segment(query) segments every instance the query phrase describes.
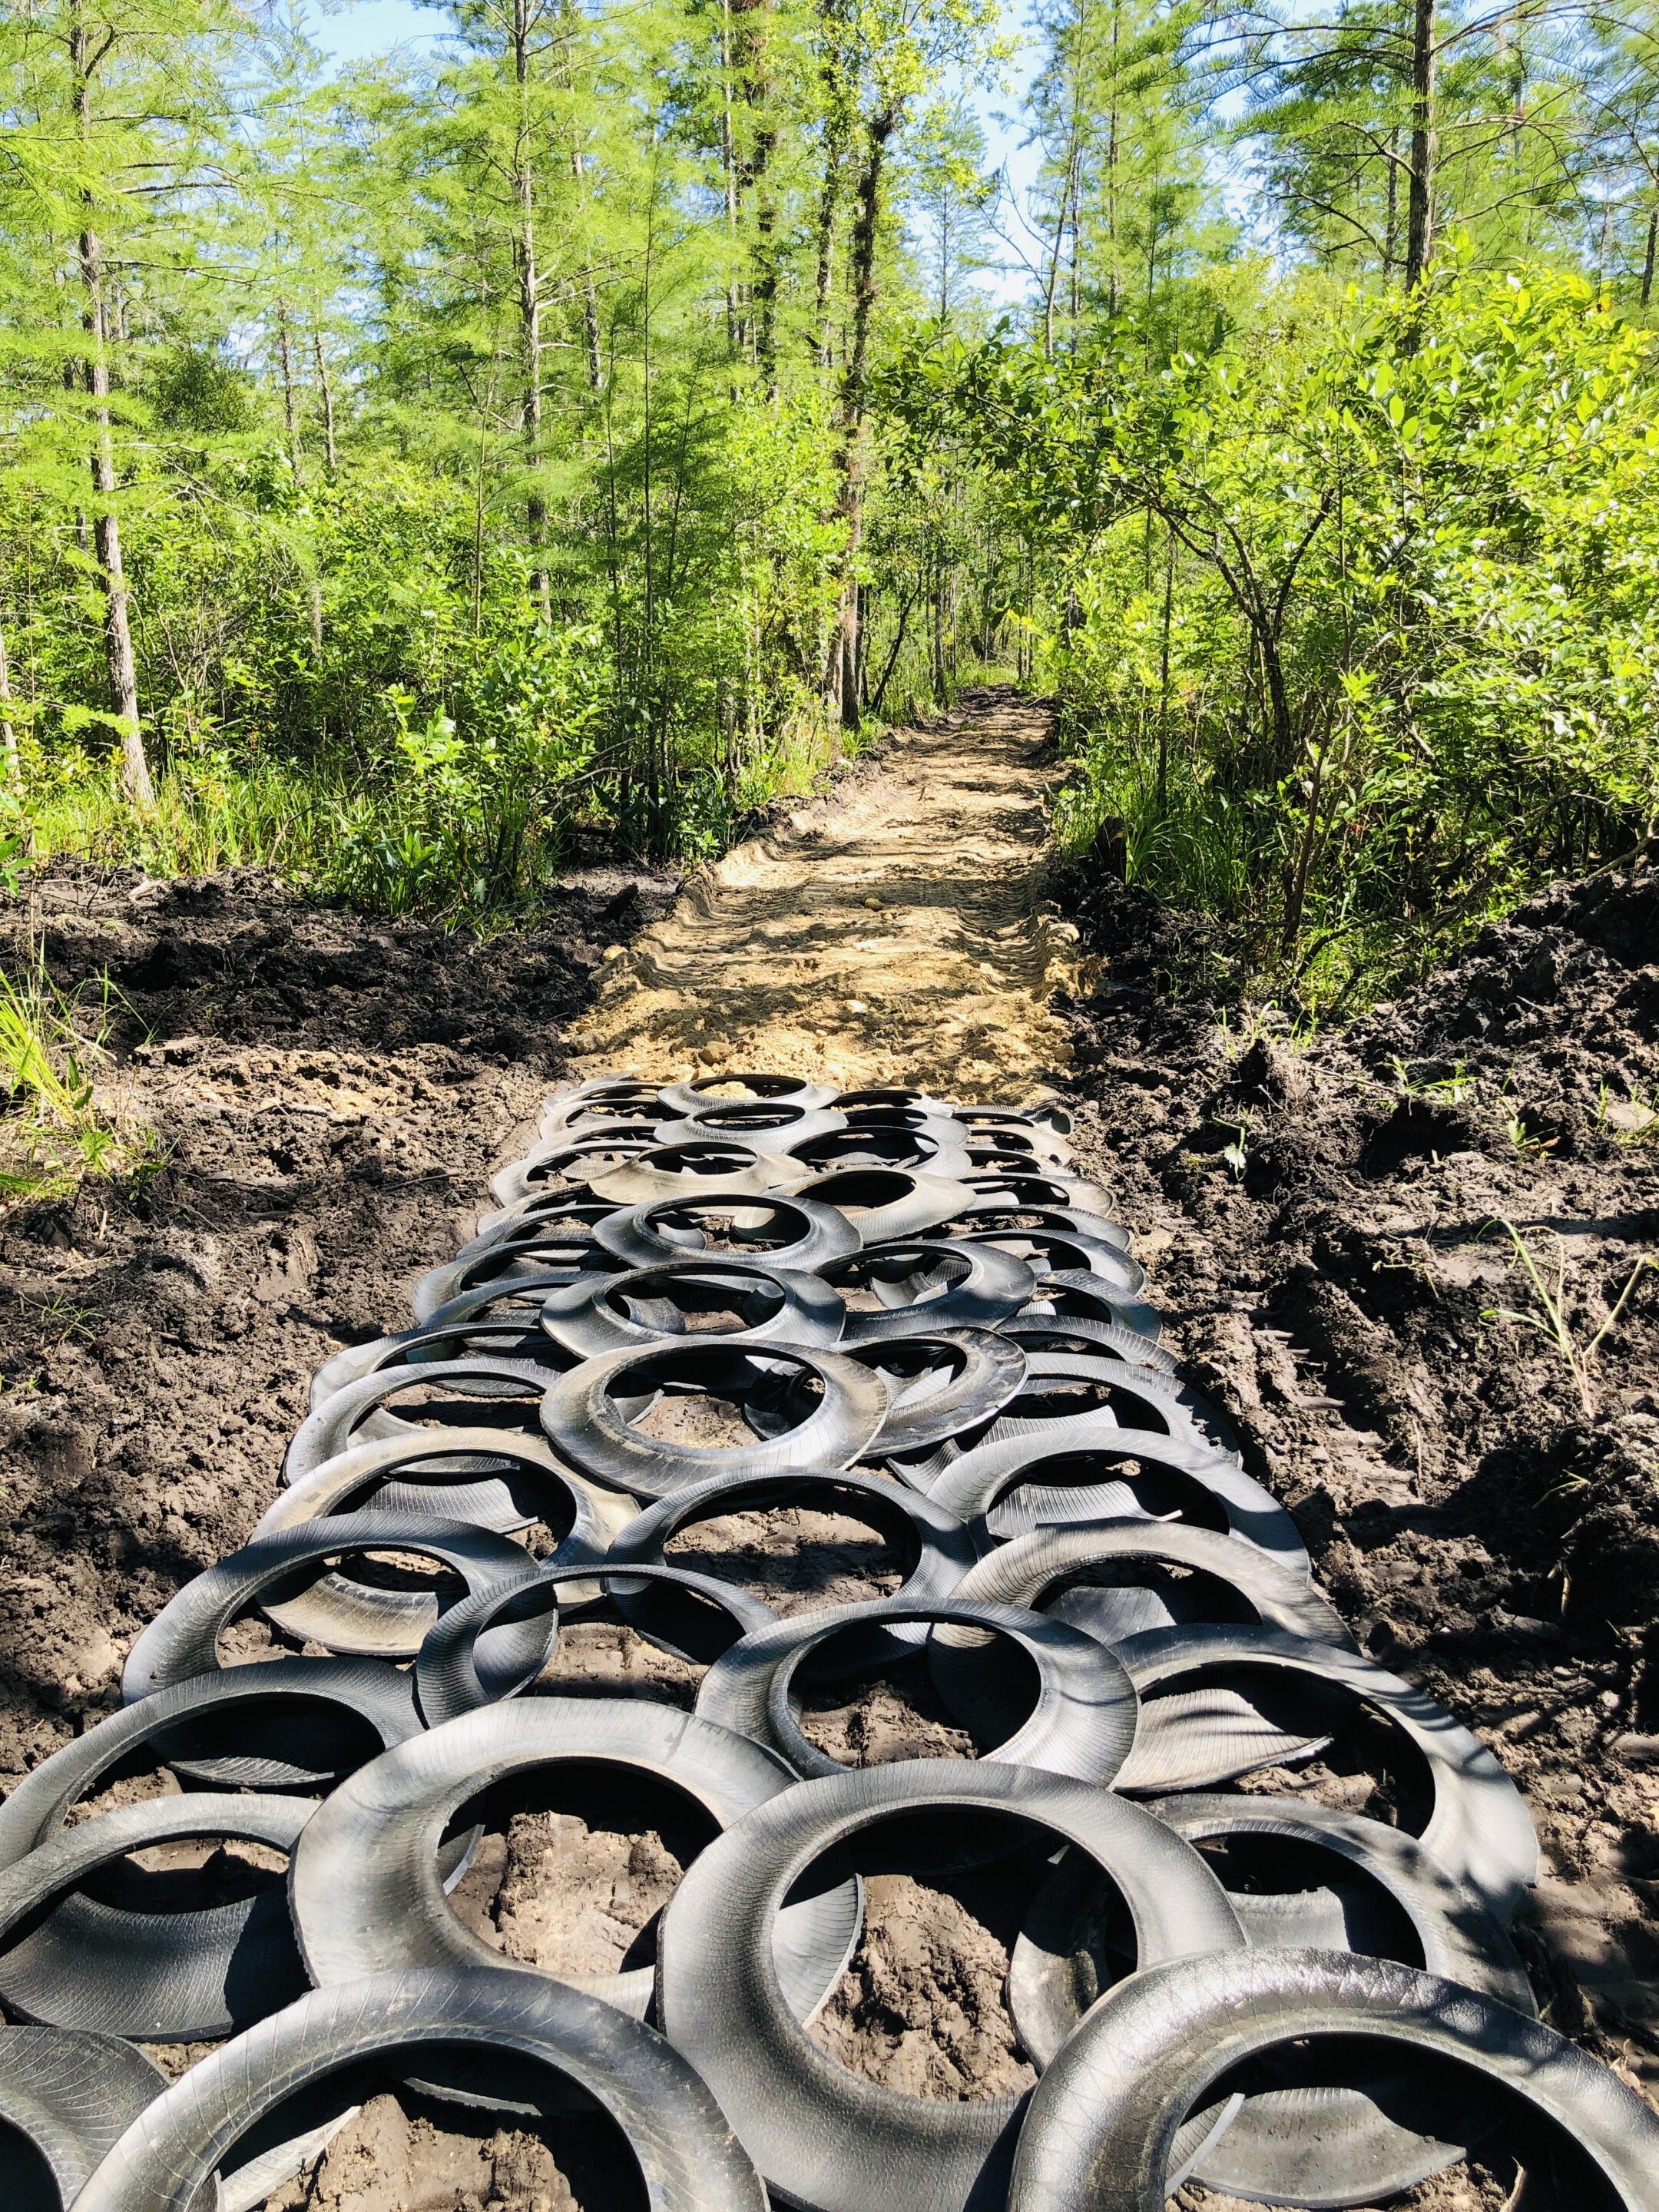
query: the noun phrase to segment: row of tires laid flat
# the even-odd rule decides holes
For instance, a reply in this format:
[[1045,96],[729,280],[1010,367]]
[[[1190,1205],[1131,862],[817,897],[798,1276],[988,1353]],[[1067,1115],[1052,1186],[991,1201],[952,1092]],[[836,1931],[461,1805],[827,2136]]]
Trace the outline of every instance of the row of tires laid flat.
[[[1528,2205],[1659,2207],[1659,2119],[1607,2070],[1542,2025],[1508,1928],[1538,1869],[1532,1823],[1500,1764],[1448,1711],[1356,1650],[1282,1507],[1246,1473],[1225,1421],[1177,1376],[1106,1195],[1073,1174],[1063,1118],[752,1075],[655,1090],[625,1079],[583,1084],[549,1102],[538,1147],[501,1176],[476,1237],[416,1286],[412,1327],[331,1359],[252,1540],[184,1588],[131,1646],[119,1710],[28,1774],[0,1814],[0,2117],[35,2203],[97,2212],[247,2212],[318,2155],[371,2059],[427,2093],[543,2118],[599,2106],[626,2136],[649,2205],[684,2212],[784,2203],[821,2212],[1149,2212],[1185,2179],[1269,2204],[1370,2206],[1480,2149],[1520,2158]],[[917,1873],[1035,1869],[1005,1993],[1036,2089],[957,2101],[901,2095],[836,2063],[808,2033],[859,1945],[867,1901],[859,1865],[885,1840]],[[710,1832],[661,1915],[654,1961],[569,1980],[505,1962],[451,1905],[493,1805],[560,1769],[690,1803]],[[782,1507],[835,1515],[876,1532],[902,1577],[891,1596],[780,1614],[738,1582],[676,1564],[675,1544],[710,1520]],[[933,1697],[981,1754],[850,1768],[822,1747],[806,1709],[823,1688],[894,1666],[925,1670]],[[703,1668],[694,1713],[648,1698],[537,1693],[565,1626],[601,1617]],[[142,1911],[109,1876],[130,1853],[225,1840],[286,1855],[289,1881],[184,1911]],[[1274,1787],[1322,1760],[1389,1820]],[[136,2044],[226,2039],[170,2086]],[[170,1791],[121,1802],[123,1779],[161,1766]],[[248,1661],[247,1620],[275,1632],[256,1663]]]

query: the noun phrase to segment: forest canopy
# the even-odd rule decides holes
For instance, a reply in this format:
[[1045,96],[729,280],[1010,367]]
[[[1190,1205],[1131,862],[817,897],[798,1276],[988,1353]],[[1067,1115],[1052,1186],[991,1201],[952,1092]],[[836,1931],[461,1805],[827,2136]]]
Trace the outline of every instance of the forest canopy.
[[433,36],[342,66],[299,0],[14,0],[0,24],[6,117],[0,164],[0,875],[64,852],[176,872],[266,861],[324,896],[479,918],[531,898],[581,837],[684,858],[717,850],[768,798],[805,786],[840,750],[992,676],[1054,696],[1070,769],[1059,826],[1163,895],[1230,916],[1255,958],[1318,1006],[1374,992],[1545,877],[1628,855],[1659,817],[1659,452],[1652,331],[1659,212],[1659,9],[1376,0],[1234,9],[1173,0],[1042,0],[1024,16],[980,0],[459,0],[423,11]]

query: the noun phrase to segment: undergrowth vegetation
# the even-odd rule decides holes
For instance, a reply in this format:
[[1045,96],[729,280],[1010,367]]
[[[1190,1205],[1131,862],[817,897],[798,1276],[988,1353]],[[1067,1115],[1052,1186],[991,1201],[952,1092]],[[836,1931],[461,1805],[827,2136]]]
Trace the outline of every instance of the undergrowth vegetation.
[[89,998],[60,992],[39,957],[19,974],[0,969],[0,1077],[7,1093],[0,1109],[0,1204],[70,1195],[88,1177],[134,1185],[161,1164],[155,1140],[119,1093],[98,1079],[110,1069],[111,1004],[107,989]]

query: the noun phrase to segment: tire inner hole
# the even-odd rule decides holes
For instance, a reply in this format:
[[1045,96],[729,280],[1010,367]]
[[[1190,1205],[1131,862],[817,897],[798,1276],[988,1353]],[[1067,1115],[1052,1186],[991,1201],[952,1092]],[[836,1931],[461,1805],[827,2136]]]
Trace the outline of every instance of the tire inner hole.
[[400,2077],[398,2066],[379,2060],[343,2068],[283,2105],[242,2139],[231,2156],[239,2163],[276,2143],[318,2130],[329,2133],[298,2175],[264,2197],[260,2212],[451,2212],[472,2205],[510,2208],[515,2212],[647,2212],[648,2198],[639,2162],[617,2124],[579,2087],[494,2047],[483,2055],[432,2045],[419,2052],[420,2087]]
[[[995,1749],[1023,1728],[1036,1707],[1041,1684],[1036,1663],[1020,1644],[994,1632],[981,1645],[945,1648],[930,1638],[896,1656],[871,1650],[877,1631],[854,1626],[837,1632],[811,1650],[793,1672],[790,1687],[799,1727],[813,1747],[845,1766],[858,1768],[914,1759],[975,1759]],[[919,1635],[925,1622],[908,1632]]]
[[765,1600],[781,1616],[801,1613],[819,1607],[891,1596],[916,1565],[918,1547],[910,1532],[884,1531],[859,1513],[781,1504],[699,1518],[680,1528],[663,1548],[668,1563],[737,1584]]
[[899,2094],[957,2103],[1018,2094],[1035,2084],[1036,2074],[1024,2050],[1007,2001],[1008,1964],[1031,1899],[1048,1873],[1060,1841],[1036,1824],[955,1804],[874,1823],[817,1862],[813,1880],[836,1880],[855,1871],[865,1878],[865,1916],[859,1943],[839,1984],[805,2032],[818,2048],[848,2070]]
[[518,1773],[474,1797],[457,1810],[445,1832],[445,1842],[481,1826],[483,1832],[465,1872],[449,1893],[451,1907],[470,1930],[507,1958],[562,1976],[609,1975],[654,1963],[658,1922],[685,1869],[719,1831],[708,1812],[683,1790],[630,1765],[572,1761]]

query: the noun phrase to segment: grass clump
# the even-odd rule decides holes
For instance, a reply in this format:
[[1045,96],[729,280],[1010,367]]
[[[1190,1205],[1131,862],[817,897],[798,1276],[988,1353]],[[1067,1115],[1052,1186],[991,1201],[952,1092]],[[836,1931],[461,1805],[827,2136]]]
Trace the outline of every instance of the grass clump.
[[110,1064],[112,992],[106,978],[95,1004],[88,1005],[89,994],[66,994],[53,983],[39,955],[17,974],[0,967],[0,1078],[7,1090],[0,1120],[0,1206],[72,1196],[88,1181],[133,1183],[160,1166],[157,1142],[117,1090],[100,1083],[98,1074]]

